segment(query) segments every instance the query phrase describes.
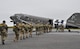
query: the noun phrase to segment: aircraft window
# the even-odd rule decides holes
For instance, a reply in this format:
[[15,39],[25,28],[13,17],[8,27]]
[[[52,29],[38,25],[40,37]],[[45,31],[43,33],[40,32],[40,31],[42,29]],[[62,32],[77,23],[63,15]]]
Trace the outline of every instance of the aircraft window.
[[29,20],[29,18],[26,19]]
[[73,16],[72,16],[71,20],[74,20],[75,19],[75,15]]
[[29,18],[27,16],[24,18]]
[[20,19],[24,19],[23,15],[22,17],[21,15]]
[[30,18],[30,21],[32,21],[34,20]]

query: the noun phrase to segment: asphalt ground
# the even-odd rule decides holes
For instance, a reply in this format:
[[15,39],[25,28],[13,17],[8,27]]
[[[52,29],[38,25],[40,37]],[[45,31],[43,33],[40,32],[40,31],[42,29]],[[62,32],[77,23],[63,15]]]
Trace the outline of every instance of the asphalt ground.
[[72,32],[66,32],[68,31],[62,32],[55,32],[55,30],[51,31],[53,32],[48,33],[44,33],[38,36],[39,35],[36,36],[34,31],[33,34],[32,38],[28,38],[24,40],[20,40],[17,42],[13,42],[14,37],[14,33],[11,28],[10,30],[9,28],[8,35],[8,36],[5,42],[5,45],[2,45],[0,40],[0,49],[80,49],[80,33],[78,29],[78,32],[73,30]]

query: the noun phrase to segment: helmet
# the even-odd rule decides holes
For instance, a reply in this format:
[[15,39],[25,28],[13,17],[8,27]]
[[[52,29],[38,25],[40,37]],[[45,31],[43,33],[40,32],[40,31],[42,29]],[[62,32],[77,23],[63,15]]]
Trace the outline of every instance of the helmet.
[[3,23],[6,23],[5,19],[4,21],[3,19]]

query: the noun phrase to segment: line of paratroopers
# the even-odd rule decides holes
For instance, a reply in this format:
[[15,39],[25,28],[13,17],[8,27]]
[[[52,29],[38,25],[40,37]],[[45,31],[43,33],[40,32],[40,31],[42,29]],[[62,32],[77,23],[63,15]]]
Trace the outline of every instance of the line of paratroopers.
[[[52,25],[47,24],[43,24],[37,23],[33,25],[32,23],[26,23],[22,22],[24,23],[20,22],[22,23],[18,23],[14,25],[13,30],[15,32],[15,36],[14,41],[22,40],[33,36],[32,35],[33,30],[36,32],[36,35],[42,35],[40,34],[51,32],[53,27],[52,26]],[[34,29],[35,29],[36,30],[34,30]]]
[[[17,23],[13,26],[13,30],[15,34],[14,40],[13,41],[15,42],[19,40],[22,40],[33,36],[32,35],[33,30],[35,31],[36,35],[40,35],[44,33],[48,33],[52,31],[53,27],[53,26],[49,24],[45,24],[37,23],[35,24],[29,23],[19,22],[21,23]],[[4,19],[3,23],[0,24],[0,29],[1,41],[3,45],[6,43],[4,41],[6,40],[8,31],[8,27],[5,20]],[[63,28],[64,27],[61,27],[62,29],[59,29],[63,31]],[[60,25],[62,26],[64,25]],[[34,29],[35,29],[36,30],[34,30]]]

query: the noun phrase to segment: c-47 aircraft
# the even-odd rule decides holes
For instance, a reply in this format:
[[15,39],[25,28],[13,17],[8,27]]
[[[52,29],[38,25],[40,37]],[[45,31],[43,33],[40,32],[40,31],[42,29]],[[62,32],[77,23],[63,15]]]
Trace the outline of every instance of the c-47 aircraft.
[[73,13],[75,14],[71,14],[73,15],[67,19],[66,27],[69,28],[80,28],[80,13]]
[[21,14],[15,14],[12,16],[10,16],[10,20],[11,18],[15,25],[17,22],[23,22],[28,23],[32,22],[30,23],[36,23],[34,24],[38,23],[47,24],[47,23],[53,26],[53,19],[46,18],[34,16],[33,15]]

